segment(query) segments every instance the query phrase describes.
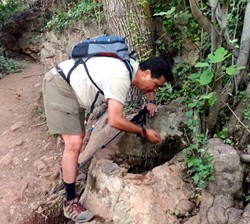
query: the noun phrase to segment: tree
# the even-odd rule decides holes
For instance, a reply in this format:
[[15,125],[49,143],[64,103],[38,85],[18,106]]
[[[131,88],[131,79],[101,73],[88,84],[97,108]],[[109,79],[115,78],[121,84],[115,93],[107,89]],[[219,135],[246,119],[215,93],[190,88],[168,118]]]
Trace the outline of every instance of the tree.
[[[233,71],[228,75],[233,75],[229,80],[225,79],[223,72],[223,65],[222,61],[216,63],[211,66],[211,70],[215,74],[209,91],[214,93],[217,99],[214,105],[208,109],[207,114],[204,119],[206,120],[205,127],[203,127],[203,131],[208,130],[211,136],[218,130],[219,114],[225,107],[229,112],[230,118],[226,125],[229,131],[227,137],[234,136],[234,140],[242,146],[245,146],[250,143],[250,133],[249,129],[250,125],[250,100],[249,96],[250,84],[246,74],[249,70],[250,35],[250,30],[249,26],[250,18],[250,1],[238,1],[237,5],[234,1],[226,1],[210,0],[209,4],[211,8],[211,19],[207,18],[202,12],[200,8],[197,0],[189,0],[190,5],[192,12],[202,29],[211,34],[211,52],[213,53],[217,49],[222,46],[232,53],[231,67],[228,65]],[[245,14],[239,50],[232,43],[235,38],[239,21],[240,20],[234,20],[235,24],[235,33],[230,30],[228,22],[229,14],[230,5],[233,5],[234,7],[238,7],[238,12],[244,10]],[[243,94],[239,100],[239,93]]]
[[[139,1],[119,0],[111,0],[113,1],[106,0],[102,0],[105,18],[107,22],[107,33],[111,35],[116,35],[126,37],[126,40],[130,49],[135,51],[139,60],[144,59],[151,55],[154,50],[154,29],[152,17],[151,15],[148,1],[144,1],[140,0]],[[132,103],[138,103],[141,99],[141,94],[135,88],[131,88],[128,98],[128,102]]]

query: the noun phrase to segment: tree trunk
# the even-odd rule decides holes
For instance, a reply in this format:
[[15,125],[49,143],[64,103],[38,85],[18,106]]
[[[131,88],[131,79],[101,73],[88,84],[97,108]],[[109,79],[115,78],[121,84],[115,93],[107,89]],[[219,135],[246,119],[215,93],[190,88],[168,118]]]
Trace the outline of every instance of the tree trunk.
[[198,2],[197,4],[197,0],[189,0],[190,7],[193,15],[195,19],[196,19],[198,23],[201,27],[205,31],[209,33],[211,33],[211,29],[212,25],[210,21],[207,18],[202,12],[199,7]]
[[[237,66],[249,66],[250,43],[250,30],[249,26],[250,20],[250,1],[248,1],[246,9],[245,14],[243,29],[241,39],[240,52],[237,61]],[[233,135],[235,127],[235,124],[238,123],[237,118],[243,118],[243,114],[244,110],[242,109],[237,109],[236,107],[235,114],[237,116],[231,116],[229,121],[228,124],[229,131],[229,135]],[[235,85],[238,86],[245,77],[246,76],[246,72],[245,71],[241,71],[239,75],[236,78]],[[248,86],[246,89],[246,92],[249,96],[250,92],[250,85],[249,81],[245,80],[246,81]],[[245,104],[243,100],[241,100],[241,101],[237,107],[240,108],[246,108],[246,105],[242,105],[243,103]],[[231,86],[230,92],[232,93],[234,89],[233,83]],[[248,101],[249,103],[249,99],[248,97]]]
[[239,103],[235,109],[233,114],[231,116],[227,124],[229,136],[233,136],[234,138],[234,142],[240,143],[239,144],[240,148],[246,148],[249,143],[250,145],[250,119],[245,117],[244,112],[250,110],[250,83],[248,83],[245,96],[241,99]]
[[148,51],[153,49],[154,38],[153,37],[154,31],[152,17],[150,11],[148,2],[143,3],[143,5],[140,1],[118,0],[102,0],[104,9],[104,13],[106,18],[107,24],[107,30],[108,34],[113,35],[117,35],[125,37],[128,45],[131,50],[135,50],[139,57],[140,58],[144,58],[150,55],[152,53]]
[[[126,37],[126,41],[131,51],[134,50],[136,53],[136,58],[140,60],[145,59],[149,56],[154,52],[154,30],[153,23],[148,1],[140,1],[118,0],[102,0],[104,11],[105,16],[107,23],[107,33],[110,35],[116,35]],[[141,101],[141,95],[136,88],[131,88],[127,100],[130,103],[138,103],[138,101]]]

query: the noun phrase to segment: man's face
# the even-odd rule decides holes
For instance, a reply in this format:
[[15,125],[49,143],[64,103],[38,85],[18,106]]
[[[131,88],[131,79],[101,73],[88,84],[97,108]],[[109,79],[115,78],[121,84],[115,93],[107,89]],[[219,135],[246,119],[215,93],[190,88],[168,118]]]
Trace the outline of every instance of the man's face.
[[163,75],[158,78],[151,78],[151,71],[149,70],[145,70],[147,71],[142,71],[141,81],[139,87],[138,87],[143,94],[151,92],[155,92],[154,93],[158,90],[158,88],[163,86],[166,81],[165,77]]

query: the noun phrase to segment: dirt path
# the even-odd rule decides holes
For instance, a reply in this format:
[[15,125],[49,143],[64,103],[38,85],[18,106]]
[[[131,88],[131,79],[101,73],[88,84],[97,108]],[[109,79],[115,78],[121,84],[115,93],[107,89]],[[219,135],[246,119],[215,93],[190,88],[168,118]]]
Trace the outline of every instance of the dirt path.
[[39,97],[41,93],[41,86],[43,74],[42,66],[36,63],[26,62],[25,69],[20,73],[16,73],[5,76],[0,82],[0,215],[0,223],[3,224],[37,223],[24,221],[34,211],[39,212],[39,204],[45,199],[47,194],[58,182],[60,173],[59,161],[61,152],[61,148],[56,138],[52,136],[47,135],[45,122],[41,118],[42,115],[39,108]]

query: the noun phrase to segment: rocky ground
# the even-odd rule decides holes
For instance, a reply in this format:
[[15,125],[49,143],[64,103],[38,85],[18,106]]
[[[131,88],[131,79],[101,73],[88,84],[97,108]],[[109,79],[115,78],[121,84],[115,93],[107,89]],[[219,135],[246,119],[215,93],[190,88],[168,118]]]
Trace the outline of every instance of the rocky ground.
[[22,61],[21,64],[25,67],[20,73],[9,74],[0,80],[0,176],[0,223],[5,224],[10,223],[14,224],[27,223],[39,223],[26,218],[35,213],[45,224],[46,216],[38,214],[42,211],[41,204],[49,197],[49,193],[60,180],[60,156],[62,152],[62,147],[60,139],[55,136],[48,135],[42,110],[41,89],[42,84],[43,70],[41,65],[33,62]]

